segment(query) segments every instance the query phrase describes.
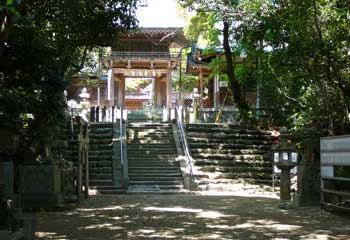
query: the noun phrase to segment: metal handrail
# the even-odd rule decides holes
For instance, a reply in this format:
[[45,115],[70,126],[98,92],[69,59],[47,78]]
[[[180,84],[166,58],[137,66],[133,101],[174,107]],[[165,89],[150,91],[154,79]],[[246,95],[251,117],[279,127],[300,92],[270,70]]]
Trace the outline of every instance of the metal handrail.
[[119,121],[120,133],[120,151],[121,161],[123,176],[124,187],[128,187],[128,164],[126,154],[126,136],[124,132],[123,117],[123,108],[121,105],[120,110],[120,117]]
[[194,161],[190,153],[189,148],[189,147],[186,136],[184,131],[182,117],[182,112],[179,106],[176,108],[177,112],[177,123],[180,134],[182,149],[183,147],[184,152],[187,162],[187,166],[189,166],[190,188],[190,192],[192,189],[192,185],[193,173],[192,164]]

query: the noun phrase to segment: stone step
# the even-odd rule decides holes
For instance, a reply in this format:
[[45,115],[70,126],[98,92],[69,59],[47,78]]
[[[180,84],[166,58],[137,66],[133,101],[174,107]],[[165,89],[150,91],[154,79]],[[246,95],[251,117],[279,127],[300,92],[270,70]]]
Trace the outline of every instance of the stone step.
[[93,167],[89,168],[89,174],[112,174],[113,170],[112,171],[112,167],[100,167],[94,168],[96,167]]
[[262,135],[257,135],[246,133],[226,134],[221,132],[215,133],[207,133],[191,132],[187,132],[187,137],[196,138],[215,139],[246,139],[261,140],[268,141],[266,140],[271,140],[271,137],[270,136]]
[[136,167],[173,167],[175,166],[179,167],[179,163],[175,161],[171,162],[159,161],[151,161],[137,160],[139,161],[133,160],[129,160],[128,163],[129,168]]
[[152,123],[147,122],[143,123],[130,123],[128,124],[128,128],[147,128],[145,127],[150,128],[160,128],[162,129],[168,127],[172,127],[172,124],[166,123]]
[[112,180],[110,179],[89,179],[89,185],[94,186],[112,186],[114,185]]
[[104,150],[96,150],[98,149],[90,150],[89,148],[89,156],[101,156],[99,155],[106,156],[111,156],[112,154],[112,149]]
[[103,134],[101,133],[97,134],[89,133],[89,137],[90,141],[92,139],[109,139],[113,138],[113,136],[112,132],[108,133],[103,133]]
[[118,189],[96,189],[97,193],[100,194],[125,194],[127,191],[125,189],[121,188],[116,188]]
[[112,179],[113,177],[113,175],[111,174],[104,174],[98,173],[100,174],[89,174],[89,178],[92,180],[105,179]]
[[93,168],[108,167],[112,167],[112,161],[90,161],[89,159],[89,168]]
[[141,135],[141,137],[137,137],[133,138],[134,137],[128,137],[128,142],[131,142],[139,140],[145,140],[160,141],[164,140],[174,142],[174,140],[172,136],[171,137],[167,136],[154,136],[150,137],[146,136],[142,137]]
[[187,137],[187,138],[190,143],[190,144],[195,143],[202,143],[221,144],[238,144],[257,145],[268,145],[270,146],[274,143],[271,141],[260,140],[248,139],[233,139],[229,138],[227,139],[215,139],[201,138],[191,137]]
[[238,173],[247,172],[251,172],[255,171],[256,172],[271,173],[272,171],[272,166],[268,167],[254,166],[224,166],[210,165],[206,165],[208,166],[203,166],[198,168],[198,170],[205,172],[218,172],[227,173],[234,172]]
[[189,125],[185,128],[187,132],[206,133],[216,133],[220,132],[226,134],[237,134],[235,133],[242,134],[250,134],[257,135],[272,136],[271,131],[262,130],[258,130],[253,128],[239,128],[241,127],[235,128],[215,127],[208,126],[206,127],[194,127],[190,125]]
[[110,145],[112,142],[112,137],[108,139],[89,139],[89,146],[92,145]]
[[240,178],[260,180],[268,180],[272,179],[272,173],[273,172],[269,173],[249,172],[247,173],[224,173],[220,174],[217,178],[230,179],[235,179]]
[[180,182],[182,181],[182,177],[180,176],[161,176],[143,175],[137,175],[135,176],[129,176],[129,180],[132,181],[180,181]]
[[89,151],[99,150],[97,151],[104,150],[111,150],[111,148],[112,146],[108,144],[106,145],[93,144],[89,143]]
[[160,181],[148,180],[129,180],[129,184],[130,186],[139,185],[146,185],[146,186],[150,185],[167,186],[183,186],[182,180],[180,181],[164,180]]
[[129,152],[128,158],[128,162],[173,162],[177,160],[175,160],[177,156],[178,155],[173,154],[169,155],[149,155],[146,157],[145,157],[141,155],[131,155]]
[[112,158],[111,155],[92,155],[90,156],[89,154],[88,159],[89,157],[89,161],[111,161]]
[[142,125],[134,126],[129,124],[127,127],[127,131],[146,132],[172,132],[172,127],[171,125],[165,126],[153,125],[155,126],[149,125]]
[[182,185],[168,185],[170,186],[162,185],[146,185],[148,186],[140,185],[133,185],[135,186],[130,186],[128,190],[127,189],[127,194],[163,194],[167,195],[176,194],[187,194],[191,193],[189,191],[184,189]]
[[174,149],[175,146],[171,144],[135,144],[131,143],[129,144],[128,145],[128,150],[133,150],[131,151],[138,150],[164,150],[162,149],[170,150]]
[[193,154],[230,154],[228,155],[237,154],[254,154],[252,155],[261,154],[266,154],[267,152],[267,151],[255,149],[213,149],[209,148],[205,149],[201,148],[197,148],[193,149],[192,147],[191,152]]
[[175,142],[172,138],[171,140],[167,139],[160,140],[150,139],[136,139],[138,140],[128,141],[128,145],[131,144],[175,144]]
[[158,171],[164,172],[168,171],[170,172],[179,171],[179,166],[167,166],[161,167],[163,166],[153,167],[154,166],[150,167],[144,166],[145,167],[139,166],[136,167],[134,166],[130,167],[129,168],[129,173],[132,172],[144,171],[153,172],[160,172]]
[[271,167],[272,169],[272,161],[247,161],[235,160],[237,161],[229,160],[223,160],[205,159],[198,159],[194,160],[194,165],[197,166],[210,166],[214,165],[221,166],[244,166],[263,167]]
[[251,161],[258,160],[264,160],[269,161],[271,158],[268,156],[258,155],[248,154],[242,155],[244,154],[238,154],[234,155],[230,154],[192,154],[192,157],[195,159],[212,159],[219,160],[217,159],[230,160],[253,160]]
[[92,129],[110,129],[114,126],[113,125],[112,123],[90,123],[90,124],[89,128]]
[[90,132],[89,135],[92,134],[112,134],[112,128],[90,128]]
[[[213,176],[213,179],[247,179],[245,178],[252,179],[256,179],[267,180],[272,179],[272,171],[271,173],[251,172],[239,173],[234,172],[230,173],[220,173]],[[211,178],[211,175],[207,175],[204,173],[199,174],[200,178]]]
[[142,150],[138,151],[134,150],[135,151],[131,151],[128,153],[128,157],[132,158],[136,157],[149,158],[156,158],[160,157],[167,158],[173,158],[177,157],[177,152],[176,150],[168,151],[169,150],[164,151]]
[[191,149],[234,149],[252,149],[265,150],[269,151],[271,150],[271,146],[269,145],[263,145],[245,144],[235,144],[223,143],[219,144],[215,143],[198,143],[190,142],[189,144]]
[[135,135],[128,135],[128,139],[130,140],[145,139],[152,139],[157,140],[168,139],[170,140],[174,138],[173,135],[167,134],[162,135],[160,134],[155,135],[157,134],[152,135],[154,134],[147,134],[141,135],[137,134]]
[[164,171],[153,172],[141,171],[142,172],[129,171],[129,178],[140,177],[151,177],[149,178],[156,177],[182,177],[182,175],[180,171],[174,171],[170,172]]
[[199,188],[205,190],[214,190],[218,191],[222,190],[226,191],[230,189],[230,185],[245,183],[256,184],[260,184],[272,186],[272,179],[262,179],[246,178],[240,179],[202,179],[196,180],[196,182]]
[[173,130],[172,126],[167,127],[155,126],[156,127],[148,126],[138,126],[136,127],[130,126],[127,127],[127,132],[130,133],[172,133],[173,131]]

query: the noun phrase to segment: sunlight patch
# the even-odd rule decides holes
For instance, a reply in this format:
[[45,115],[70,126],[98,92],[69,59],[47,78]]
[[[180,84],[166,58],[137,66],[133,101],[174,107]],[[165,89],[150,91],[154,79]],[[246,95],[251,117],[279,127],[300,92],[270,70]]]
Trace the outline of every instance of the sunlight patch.
[[94,211],[101,211],[116,210],[121,210],[124,208],[120,206],[113,206],[113,207],[97,208],[77,208],[77,211],[87,212]]
[[81,230],[84,229],[90,229],[103,228],[107,228],[112,226],[112,224],[108,223],[104,224],[98,224],[92,225],[85,227],[78,228]]
[[201,209],[194,209],[178,207],[165,208],[155,207],[147,207],[143,209],[146,211],[151,211],[168,212],[176,212],[193,213],[200,213],[204,211]]
[[207,218],[212,219],[226,217],[232,217],[235,215],[225,215],[219,212],[215,211],[203,211],[198,214],[197,215],[198,218]]

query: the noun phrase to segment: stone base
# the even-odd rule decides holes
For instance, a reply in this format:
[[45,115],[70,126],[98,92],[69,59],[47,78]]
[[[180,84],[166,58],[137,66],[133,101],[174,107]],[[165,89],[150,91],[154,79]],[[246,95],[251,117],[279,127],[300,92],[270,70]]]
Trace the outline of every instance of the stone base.
[[42,208],[48,207],[52,207],[59,206],[63,203],[63,198],[61,194],[59,193],[34,193],[32,194],[23,194],[22,197],[22,207],[25,208],[29,208],[44,207]]
[[10,235],[8,230],[0,230],[0,239],[3,240],[9,240],[10,239]]
[[295,194],[294,198],[293,199],[294,204],[300,207],[307,206],[319,206],[320,204],[320,197],[317,193],[317,195],[313,195],[309,194],[307,195]]
[[20,183],[20,190],[22,194],[21,199],[22,205],[24,208],[33,207],[52,207],[57,206],[62,204],[61,187],[61,175],[58,166],[54,165],[32,165],[28,166],[20,166],[20,173],[22,180]]
[[297,193],[295,197],[295,201],[298,206],[313,206],[320,205],[320,168],[319,163],[315,162],[306,162],[306,161],[301,163],[298,167],[298,189]]

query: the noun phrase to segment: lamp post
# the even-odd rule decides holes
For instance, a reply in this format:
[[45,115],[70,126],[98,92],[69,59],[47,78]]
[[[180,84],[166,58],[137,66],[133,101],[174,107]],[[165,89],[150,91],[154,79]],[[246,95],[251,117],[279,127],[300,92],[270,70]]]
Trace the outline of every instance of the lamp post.
[[286,202],[291,201],[290,186],[291,185],[290,178],[290,170],[297,165],[297,157],[296,146],[288,141],[289,136],[288,131],[286,127],[282,127],[280,130],[280,141],[274,149],[274,165],[281,170],[280,179],[280,200]]

